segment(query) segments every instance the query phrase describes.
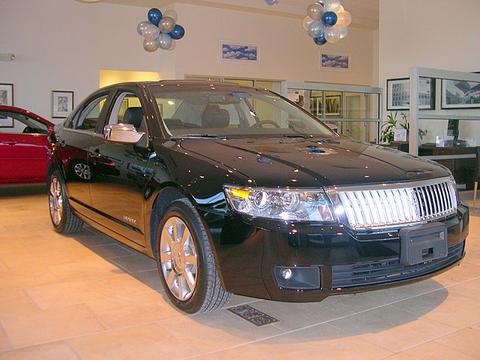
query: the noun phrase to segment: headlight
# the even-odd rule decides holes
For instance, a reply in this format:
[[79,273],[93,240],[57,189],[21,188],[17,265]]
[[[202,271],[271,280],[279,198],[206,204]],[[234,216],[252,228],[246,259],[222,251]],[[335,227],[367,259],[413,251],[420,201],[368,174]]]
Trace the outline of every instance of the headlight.
[[225,186],[225,192],[230,205],[238,212],[254,217],[283,220],[306,221],[330,222],[334,221],[329,200],[323,191],[308,191],[284,189],[249,188],[229,186]]

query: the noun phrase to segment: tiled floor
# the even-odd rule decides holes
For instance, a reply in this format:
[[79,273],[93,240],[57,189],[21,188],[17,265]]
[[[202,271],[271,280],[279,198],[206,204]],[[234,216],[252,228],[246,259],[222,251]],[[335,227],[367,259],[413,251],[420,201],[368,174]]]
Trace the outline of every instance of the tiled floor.
[[334,359],[480,359],[480,218],[472,217],[467,256],[462,265],[432,279],[402,287],[354,295],[331,297],[320,303],[298,304],[279,303],[236,296],[229,306],[246,303],[277,318],[279,322],[262,327],[256,327],[225,309],[211,314],[187,316],[172,308],[163,294],[154,261],[88,228],[73,237],[58,235],[51,229],[46,200],[41,188],[31,186],[21,191],[14,188],[0,190],[0,359],[154,359],[159,358],[242,359],[287,359],[300,357]]

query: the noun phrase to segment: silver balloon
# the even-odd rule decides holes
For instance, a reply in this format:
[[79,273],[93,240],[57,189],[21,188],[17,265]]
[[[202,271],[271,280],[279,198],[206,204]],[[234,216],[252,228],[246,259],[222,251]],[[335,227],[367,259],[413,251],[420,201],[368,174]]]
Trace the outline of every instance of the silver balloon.
[[169,9],[164,12],[163,13],[163,17],[169,17],[173,19],[176,23],[178,20],[178,15],[176,11],[172,9]]
[[160,31],[163,33],[167,33],[171,32],[174,28],[176,24],[175,20],[173,18],[169,17],[164,17],[160,20],[159,27]]
[[316,3],[323,7],[325,7],[325,5],[326,1],[324,0],[317,0]]
[[325,33],[325,39],[326,39],[328,43],[337,43],[340,39],[340,31],[338,27],[334,26],[326,28]]
[[320,20],[323,14],[323,7],[320,5],[316,3],[312,3],[307,9],[307,15],[314,20]]
[[144,32],[145,28],[149,25],[151,25],[151,23],[147,21],[143,21],[139,23],[137,27],[137,33],[142,36],[144,36]]
[[144,49],[148,52],[152,52],[156,51],[159,47],[159,43],[157,39],[153,40],[144,39],[143,45]]
[[310,24],[313,22],[314,22],[314,20],[308,16],[306,16],[303,21],[302,25],[305,31],[309,31]]
[[346,38],[348,34],[348,28],[346,27],[341,27],[343,28],[339,28],[339,38],[342,39]]
[[158,41],[160,48],[167,50],[172,46],[173,38],[172,40],[171,36],[165,33],[161,33],[159,36]]
[[321,21],[314,21],[310,24],[308,32],[311,37],[314,38],[315,38],[321,35],[324,31],[324,26]]
[[143,31],[143,36],[148,40],[154,40],[157,38],[158,38],[160,31],[158,27],[152,24],[148,24]]
[[166,49],[170,51],[171,51],[175,49],[176,47],[176,41],[172,39],[172,43],[170,47],[171,48]]

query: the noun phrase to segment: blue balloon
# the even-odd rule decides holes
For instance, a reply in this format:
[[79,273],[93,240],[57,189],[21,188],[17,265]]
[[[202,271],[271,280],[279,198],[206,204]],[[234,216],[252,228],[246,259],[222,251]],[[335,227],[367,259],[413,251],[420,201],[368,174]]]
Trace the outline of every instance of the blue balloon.
[[174,29],[168,34],[174,39],[177,40],[179,40],[184,37],[185,33],[185,29],[180,25],[175,25]]
[[336,13],[331,11],[328,11],[324,13],[322,17],[322,21],[325,26],[334,26],[337,22],[337,17]]
[[327,41],[323,32],[318,36],[319,37],[314,38],[314,42],[318,45],[323,45],[328,42]]
[[149,22],[156,26],[158,26],[162,18],[162,14],[160,10],[157,8],[153,8],[149,10],[148,14],[148,18]]

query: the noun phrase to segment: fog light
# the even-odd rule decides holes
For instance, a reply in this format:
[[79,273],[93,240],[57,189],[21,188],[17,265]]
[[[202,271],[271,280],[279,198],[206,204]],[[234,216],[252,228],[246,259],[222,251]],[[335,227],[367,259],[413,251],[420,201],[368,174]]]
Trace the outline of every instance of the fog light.
[[288,268],[284,269],[283,269],[281,273],[283,278],[287,280],[291,279],[291,278],[293,274],[292,270]]

